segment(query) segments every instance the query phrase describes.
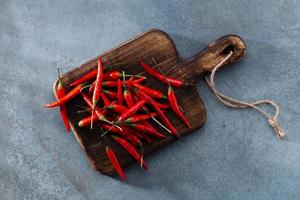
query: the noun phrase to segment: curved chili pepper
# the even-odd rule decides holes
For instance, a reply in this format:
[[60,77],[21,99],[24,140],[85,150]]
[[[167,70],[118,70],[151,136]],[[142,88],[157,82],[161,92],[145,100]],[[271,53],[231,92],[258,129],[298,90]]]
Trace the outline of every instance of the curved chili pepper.
[[144,86],[141,85],[137,83],[133,83],[133,86],[141,90],[145,93],[154,98],[165,99],[167,98],[161,91],[157,90]]
[[133,158],[139,162],[140,162],[141,166],[146,170],[148,170],[148,167],[146,163],[142,158],[142,157],[139,153],[135,148],[134,146],[133,146],[128,142],[126,140],[119,137],[113,136],[111,136],[114,140],[115,141],[121,145]]
[[134,123],[147,120],[153,118],[151,117],[155,117],[157,114],[156,112],[152,112],[152,113],[143,114],[137,115],[133,115],[135,116],[130,117],[123,121],[125,123]]
[[159,138],[166,138],[166,136],[160,133],[154,129],[151,128],[145,125],[139,124],[126,124],[126,126],[128,126],[133,127],[133,128],[144,132],[152,135]]
[[155,78],[159,80],[164,83],[169,84],[175,87],[181,88],[185,86],[185,82],[181,80],[171,77],[167,77],[162,74],[154,69],[150,66],[143,62],[140,62],[141,65],[144,69],[146,71]]
[[177,136],[177,130],[175,128],[165,115],[157,105],[155,101],[150,97],[146,94],[140,90],[138,90],[137,96],[141,99],[143,99],[147,101],[147,103],[149,103],[155,110],[167,127],[171,132],[174,136]]
[[118,121],[121,121],[125,120],[129,117],[133,115],[144,105],[146,101],[145,100],[141,100],[135,104],[126,111],[128,112],[124,112],[119,118]]
[[191,126],[187,120],[184,116],[182,112],[180,111],[178,103],[176,98],[175,93],[172,87],[170,86],[172,85],[169,85],[168,92],[168,99],[170,103],[170,105],[175,114],[180,118],[187,127],[191,129],[192,128]]
[[[126,86],[126,84],[122,84],[124,85],[124,92],[123,96],[124,94],[124,99],[128,107],[132,107],[134,104],[134,100],[132,95],[129,91]],[[123,70],[123,83],[125,83],[125,74]],[[133,77],[131,77],[129,81],[130,82],[132,81]]]
[[70,84],[71,87],[76,86],[89,80],[97,76],[97,69],[93,70],[89,72],[80,78]]
[[106,97],[105,93],[101,93],[101,97],[103,101],[105,106],[109,106],[111,103],[107,96]]
[[98,119],[98,116],[97,115],[93,115],[93,117],[91,116],[89,116],[80,120],[78,123],[78,126],[81,127],[86,127],[90,125],[93,120],[93,122]]
[[131,94],[126,87],[124,90],[124,99],[128,107],[132,107],[134,105],[134,101]]
[[[170,108],[170,105],[169,104],[165,104],[157,102],[156,100],[152,99],[153,103],[155,103],[155,105],[161,109],[166,109]],[[148,112],[148,109],[146,109],[142,108],[146,111],[144,112]],[[136,96],[136,95],[134,97],[138,98]]]
[[140,132],[136,130],[129,127],[124,127],[124,126],[121,128],[126,129],[127,129],[127,132],[136,136],[144,140],[149,144],[153,142],[152,141],[148,135],[142,132]]
[[122,83],[120,79],[118,79],[118,83],[117,94],[118,98],[117,101],[121,106],[123,103],[123,88]]
[[155,104],[158,108],[162,109],[166,109],[170,108],[170,105],[168,104],[163,104],[158,102],[153,99],[152,99],[154,103],[155,101]]
[[[139,77],[141,78],[133,79],[131,82],[134,83],[142,83],[145,79],[146,81],[146,77]],[[130,82],[127,83],[128,85],[129,83]],[[132,77],[134,77],[133,75]]]
[[168,104],[164,104],[157,102],[156,101],[157,104],[156,105],[161,109],[166,109],[170,108],[170,105]]
[[62,105],[66,103],[71,100],[80,93],[82,88],[83,88],[83,85],[81,84],[77,86],[73,89],[67,94],[63,97],[54,102],[47,104],[43,105],[47,108],[50,108]]
[[98,64],[97,75],[96,79],[95,86],[93,93],[92,101],[93,103],[93,107],[95,106],[100,98],[102,91],[102,85],[104,73],[103,71],[103,67],[101,59],[101,57],[99,57],[98,60]]
[[142,124],[153,129],[155,129],[155,127],[148,121],[141,121],[140,124]]
[[116,156],[114,152],[110,147],[106,147],[106,154],[108,158],[112,164],[114,168],[119,175],[122,179],[124,181],[126,180],[126,176],[122,169]]
[[102,125],[102,127],[103,129],[113,133],[117,134],[121,136],[127,140],[132,143],[132,144],[137,146],[141,144],[141,140],[136,136],[132,134],[130,134],[129,130],[122,126],[122,128],[123,130],[118,129],[118,128],[111,125],[106,124]]
[[125,106],[114,103],[115,104],[110,104],[110,105],[105,107],[106,109],[113,110],[118,113],[121,114],[128,111],[128,110]]
[[118,82],[116,81],[104,81],[102,84],[102,86],[107,87],[118,87]]
[[101,90],[107,95],[109,96],[107,97],[110,97],[112,99],[117,99],[117,93],[112,91],[105,90]]
[[104,80],[116,80],[122,77],[122,73],[118,71],[109,71],[111,72],[107,72],[104,76]]
[[[70,124],[68,118],[67,112],[66,105],[61,105],[60,107],[60,111],[61,117],[65,126],[65,127],[68,133],[70,130]],[[65,88],[64,88],[60,77],[59,68],[57,68],[58,70],[58,79],[57,94],[57,98],[60,99],[62,98],[66,95]]]

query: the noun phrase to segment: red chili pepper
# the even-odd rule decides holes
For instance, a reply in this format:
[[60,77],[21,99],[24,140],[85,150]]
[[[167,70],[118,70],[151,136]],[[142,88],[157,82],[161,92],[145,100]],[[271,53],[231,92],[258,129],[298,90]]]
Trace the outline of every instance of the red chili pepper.
[[142,124],[153,129],[155,129],[155,127],[148,121],[143,121],[139,123]]
[[147,120],[151,118],[156,116],[158,114],[154,112],[153,112],[151,113],[136,115],[133,116],[128,118],[124,121],[122,122],[127,123],[134,123]]
[[140,64],[144,69],[146,71],[155,78],[159,80],[164,83],[169,84],[175,87],[181,88],[185,86],[185,85],[184,81],[171,77],[167,77],[162,74],[154,69],[150,66],[145,63],[141,62]]
[[145,125],[139,124],[126,124],[126,126],[128,126],[133,127],[133,128],[144,132],[150,134],[159,138],[166,138],[166,136],[160,133],[154,129],[151,128]]
[[[104,81],[102,84],[102,86],[109,87],[117,87],[118,85],[118,81]],[[121,82],[121,85],[125,85],[123,84],[129,85],[133,83],[140,83],[146,79],[143,78],[138,78],[140,79],[135,79],[131,81],[133,82],[129,81]]]
[[86,127],[90,125],[93,120],[93,122],[95,121],[99,118],[98,117],[97,115],[93,115],[93,117],[91,116],[89,116],[80,120],[78,123],[78,126],[81,127]]
[[93,104],[93,108],[95,106],[100,98],[102,91],[102,85],[104,73],[103,71],[103,67],[101,59],[101,57],[99,57],[98,60],[98,65],[96,81],[94,90],[92,100]]
[[[161,124],[156,118],[152,117],[151,117],[155,122],[159,124],[159,125],[170,133],[171,133],[171,131]],[[142,121],[141,123],[155,129],[148,121]],[[142,108],[144,112],[146,112],[148,114],[150,113],[147,107],[145,106],[142,107]],[[135,95],[134,97],[137,99],[139,98]],[[167,111],[164,111],[166,110],[162,111],[164,113]],[[165,105],[164,103],[163,105]]]
[[135,146],[141,145],[141,140],[136,136],[132,134],[130,134],[129,130],[122,126],[122,128],[123,130],[118,129],[118,128],[111,125],[104,124],[103,126],[102,124],[102,127],[103,129],[113,133],[117,134],[121,136],[130,142],[134,145],[137,145]]
[[136,83],[133,83],[133,86],[141,90],[145,93],[154,98],[165,99],[167,98],[161,91],[157,90],[144,86],[141,85]]
[[[110,71],[106,73],[105,72],[104,79],[105,80],[109,81],[113,80],[116,80],[122,77],[123,76],[121,72],[117,71]],[[124,76],[129,76],[140,77],[144,79],[146,78],[144,77],[132,75],[126,75]]]
[[132,95],[131,94],[127,89],[126,87],[124,90],[124,99],[128,107],[132,107],[134,105],[134,101]]
[[128,109],[128,111],[123,113],[119,118],[118,121],[122,121],[127,119],[127,118],[132,116],[133,115],[144,105],[146,101],[144,100],[142,100],[138,102]]
[[120,79],[118,79],[118,86],[117,91],[118,99],[117,100],[119,101],[117,101],[121,106],[123,103],[123,88],[122,83]]
[[140,90],[139,90],[137,94],[137,96],[141,99],[143,99],[147,101],[147,103],[149,103],[155,110],[167,127],[171,132],[174,136],[177,136],[177,130],[175,128],[165,115],[157,105],[155,101],[150,97],[146,94]]
[[47,108],[50,108],[62,105],[73,99],[74,97],[78,95],[83,87],[84,86],[80,84],[70,91],[70,92],[60,99],[52,103],[47,104],[43,105]]
[[[142,83],[145,79],[146,81],[146,77],[139,77],[141,78],[134,79],[130,82],[132,83]],[[126,84],[131,84],[129,82]],[[134,77],[133,75],[132,77]]]
[[156,105],[161,109],[166,109],[170,108],[170,105],[168,104],[164,104],[157,102],[156,101],[157,104]]
[[113,99],[117,99],[117,93],[112,91],[104,90],[102,90],[105,94],[109,96],[109,98]]
[[107,109],[112,110],[120,114],[121,114],[128,111],[128,110],[125,106],[117,104],[113,103],[115,104],[109,104],[111,105],[104,107]]
[[146,170],[148,170],[148,167],[146,163],[142,158],[142,157],[139,153],[135,148],[134,146],[133,146],[128,142],[124,139],[120,138],[121,137],[112,136],[112,138],[124,148],[133,158],[139,162],[140,162],[141,166]]
[[133,102],[136,102],[135,94],[134,93],[134,89],[132,85],[133,85],[133,79],[134,81],[133,76],[128,80],[128,84],[126,85],[129,93],[132,97],[133,98]]
[[119,175],[122,179],[124,181],[126,180],[126,176],[122,169],[116,156],[114,152],[110,147],[106,147],[106,154],[108,158],[112,164],[114,168]]
[[[90,80],[96,77],[97,75],[98,70],[96,69],[94,69],[83,76],[69,85],[72,86],[76,86],[80,84]],[[103,80],[107,81],[111,81],[116,80],[122,77],[122,73],[121,73],[118,71],[111,71],[106,73],[105,73],[103,77]],[[131,75],[127,75],[125,76],[129,76]],[[140,77],[144,79],[146,78]],[[138,80],[141,81],[142,83],[142,80]]]
[[110,123],[106,118],[104,114],[105,114],[104,111],[103,111],[99,108],[96,106],[94,106],[92,101],[88,96],[83,93],[81,93],[82,96],[85,101],[90,108],[94,109],[95,112],[97,116],[100,121],[104,121]]
[[70,84],[71,87],[76,86],[89,80],[97,76],[97,69],[93,70],[89,72],[77,80]]
[[[60,107],[60,111],[61,117],[68,133],[70,130],[70,124],[68,119],[66,105],[61,105]],[[64,97],[66,95],[65,88],[64,88],[60,77],[59,68],[57,68],[58,70],[58,79],[57,94],[57,98],[60,99]]]
[[[156,106],[160,108],[161,109],[166,109],[170,108],[170,105],[169,104],[165,104],[161,103],[158,102],[153,99],[152,100],[154,103],[155,101]],[[145,112],[148,112],[148,109],[144,109],[147,107],[143,108]],[[136,101],[137,98],[138,99],[136,95],[134,95]]]
[[168,104],[163,104],[158,102],[153,99],[152,99],[154,103],[155,101],[156,106],[161,109],[166,109],[170,108],[170,105]]
[[170,105],[172,109],[175,113],[183,122],[187,127],[191,129],[192,128],[191,126],[179,108],[179,106],[176,98],[175,93],[172,87],[170,86],[172,85],[169,85],[168,94],[168,99],[170,103]]
[[121,127],[124,129],[128,129],[127,130],[128,133],[136,136],[144,140],[149,144],[153,142],[152,141],[148,135],[142,132],[140,132],[129,127],[123,127],[125,126]]
[[122,73],[118,71],[112,71],[105,73],[104,78],[104,80],[116,80],[122,77]]
[[[124,99],[126,103],[129,108],[133,106],[134,104],[134,100],[132,95],[128,90],[126,86],[126,84],[123,84],[124,86]],[[126,83],[125,82],[125,76],[126,76],[123,70],[123,83]],[[131,77],[129,81],[130,82],[132,81],[133,77]]]
[[101,97],[103,101],[105,106],[109,106],[111,103],[107,96],[106,97],[105,93],[101,93]]

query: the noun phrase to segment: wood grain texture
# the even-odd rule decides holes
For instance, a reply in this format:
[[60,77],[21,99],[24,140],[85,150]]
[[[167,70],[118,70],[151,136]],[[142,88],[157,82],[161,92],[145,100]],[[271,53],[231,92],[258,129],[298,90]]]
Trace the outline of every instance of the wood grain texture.
[[[101,56],[106,70],[124,70],[131,74],[137,74],[143,72],[142,68],[138,65],[139,61],[143,61],[151,65],[154,65],[152,58],[156,60],[165,74],[184,79],[188,82],[193,83],[206,72],[211,71],[216,64],[225,57],[228,52],[232,50],[234,53],[230,60],[224,64],[229,64],[238,61],[245,53],[245,45],[240,37],[232,35],[225,36],[217,40],[202,51],[191,58],[186,60],[180,58],[173,42],[165,32],[158,30],[151,30],[115,48],[93,59],[62,75],[62,83],[66,86],[91,70],[97,68],[97,58]],[[86,154],[89,161],[94,169],[104,174],[110,175],[114,174],[114,170],[105,154],[105,146],[110,145],[116,152],[122,166],[126,166],[134,161],[120,146],[107,137],[100,138],[100,127],[95,125],[93,130],[78,127],[78,123],[82,118],[88,116],[85,113],[77,114],[78,108],[73,105],[80,105],[85,106],[83,101],[79,96],[67,104],[68,113],[73,133]],[[190,123],[193,129],[187,129],[175,115],[170,110],[166,113],[168,117],[177,129],[180,136],[190,133],[200,128],[204,125],[206,118],[206,111],[202,100],[194,86],[190,86],[183,89],[178,89],[175,91],[178,98],[179,102],[183,109],[186,117]],[[146,155],[172,142],[174,138],[170,136],[163,140],[155,138],[152,144],[143,144],[144,148],[144,154]],[[146,84],[163,91],[167,93],[167,86],[154,79],[150,76],[146,74],[148,78]],[[56,90],[57,82],[55,82],[53,90],[56,96]],[[156,126],[159,130],[163,132],[160,128]]]

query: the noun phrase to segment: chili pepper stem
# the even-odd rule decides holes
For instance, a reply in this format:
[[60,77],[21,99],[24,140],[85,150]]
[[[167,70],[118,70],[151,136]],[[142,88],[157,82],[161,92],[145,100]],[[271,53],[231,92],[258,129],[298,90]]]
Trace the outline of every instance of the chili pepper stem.
[[101,137],[104,137],[109,131],[113,129],[114,126],[111,127],[102,134]]
[[103,137],[110,131],[115,127],[119,128],[122,132],[124,130],[119,126],[115,124],[112,125],[114,126],[112,126],[100,136]]
[[134,75],[127,74],[127,75],[124,76],[127,77],[135,77],[147,79],[147,77],[139,75],[140,74]]
[[155,117],[151,117],[155,122],[163,128],[169,133],[171,133],[171,131],[157,120]]
[[74,106],[79,108],[86,109],[87,111],[88,107],[78,105],[74,105]]
[[[126,76],[124,71],[122,71],[123,81],[125,84],[125,76]],[[123,86],[126,88],[126,85]]]
[[124,75],[127,76],[133,77],[131,76],[135,77],[147,79],[147,77],[139,75]]
[[60,70],[58,66],[57,65],[57,70],[58,80],[61,85],[62,83],[60,74]]
[[82,113],[90,111],[88,110],[90,109],[85,109],[83,110],[77,111],[77,113]]
[[[102,118],[104,119],[100,119],[103,121],[110,124],[111,125],[116,125],[112,122],[107,120],[108,119]],[[117,125],[115,126],[122,131],[123,129]]]
[[81,88],[80,91],[81,93],[83,89],[84,90],[86,88],[91,86],[93,84],[88,84],[90,85],[87,85]]
[[184,113],[184,111],[182,107],[180,105],[179,108],[182,113]]
[[[151,117],[151,119],[152,119],[160,126],[164,129],[169,133],[171,133],[171,131],[161,123],[154,117]],[[150,112],[146,111],[147,114],[150,114],[148,113]]]
[[94,122],[93,118],[94,112],[94,107],[93,107],[91,116],[92,118],[90,127],[91,131],[93,127],[93,120]]

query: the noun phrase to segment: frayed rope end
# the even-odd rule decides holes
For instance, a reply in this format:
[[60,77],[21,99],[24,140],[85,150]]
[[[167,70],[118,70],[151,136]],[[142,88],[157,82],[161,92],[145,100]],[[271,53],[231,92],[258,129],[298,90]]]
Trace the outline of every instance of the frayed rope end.
[[285,134],[284,130],[280,127],[277,119],[275,119],[269,118],[268,120],[269,124],[273,127],[275,132],[276,132],[276,135],[278,139],[283,139],[285,135]]

